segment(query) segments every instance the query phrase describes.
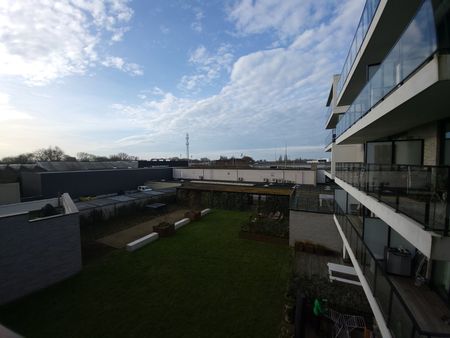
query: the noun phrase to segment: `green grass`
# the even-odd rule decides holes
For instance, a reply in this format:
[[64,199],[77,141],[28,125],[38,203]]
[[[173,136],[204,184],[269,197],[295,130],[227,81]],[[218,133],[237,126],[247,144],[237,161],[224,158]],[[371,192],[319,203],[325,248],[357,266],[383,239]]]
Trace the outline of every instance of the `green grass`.
[[11,304],[0,307],[0,323],[28,337],[232,337],[277,337],[282,316],[283,296],[290,270],[290,252],[289,247],[246,240],[238,237],[241,222],[249,217],[247,213],[215,210],[211,214],[178,230],[174,237],[161,239],[133,253],[115,251],[85,266],[80,274],[63,282]]

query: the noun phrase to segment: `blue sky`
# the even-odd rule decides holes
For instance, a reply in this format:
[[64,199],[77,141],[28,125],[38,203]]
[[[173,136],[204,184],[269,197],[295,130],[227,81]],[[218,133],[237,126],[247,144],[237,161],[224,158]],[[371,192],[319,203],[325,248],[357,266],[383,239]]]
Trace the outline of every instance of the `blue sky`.
[[362,0],[231,0],[219,1],[69,0],[65,1],[25,0],[8,0],[0,2],[0,143],[0,157],[26,152],[56,144],[72,156],[81,151],[102,155],[124,152],[145,158],[176,156],[185,153],[185,133],[189,131],[192,157],[238,156],[242,153],[257,158],[271,159],[283,152],[286,143],[290,157],[323,157],[325,111],[324,107],[333,74],[340,72],[364,4]]

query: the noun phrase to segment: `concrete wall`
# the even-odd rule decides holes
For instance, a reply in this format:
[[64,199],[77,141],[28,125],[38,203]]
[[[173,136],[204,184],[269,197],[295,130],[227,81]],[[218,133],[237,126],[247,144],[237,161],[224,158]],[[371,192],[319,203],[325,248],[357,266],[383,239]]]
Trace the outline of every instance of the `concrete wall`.
[[99,195],[103,194],[116,193],[122,190],[132,190],[150,180],[172,179],[172,168],[144,168],[140,169],[122,169],[81,171],[63,172],[50,172],[28,173],[22,173],[22,187],[24,197],[40,196],[46,198],[57,196],[59,192],[67,192],[74,198],[87,195]]
[[288,170],[280,169],[276,170],[258,169],[209,169],[173,168],[173,177],[177,179],[201,179],[202,176],[204,180],[231,181],[239,181],[239,177],[245,182],[265,182],[265,178],[271,182],[275,182],[278,180],[282,180],[300,184],[307,184],[316,185],[316,171],[312,170]]
[[5,204],[15,203],[19,203],[20,201],[20,184],[18,183],[3,183],[5,184],[0,184],[0,205]]
[[338,252],[342,251],[343,244],[335,225],[333,218],[334,215],[309,212],[296,211],[290,210],[289,227],[289,245],[293,247],[296,241],[310,241],[310,242],[322,245],[330,249]]
[[334,178],[335,172],[335,167],[337,162],[353,162],[364,163],[364,145],[362,144],[340,145],[334,144],[333,143],[331,151],[331,173]]
[[49,286],[71,276],[81,270],[81,251],[78,213],[67,214],[30,221],[27,213],[0,218],[0,304],[7,303],[32,292]]

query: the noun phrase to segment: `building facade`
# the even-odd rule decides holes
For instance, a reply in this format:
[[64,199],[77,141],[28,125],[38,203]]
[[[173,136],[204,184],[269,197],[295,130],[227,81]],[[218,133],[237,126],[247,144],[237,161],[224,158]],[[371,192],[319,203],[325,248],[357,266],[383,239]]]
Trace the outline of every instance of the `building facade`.
[[331,152],[332,165],[326,175],[341,188],[335,190],[335,223],[343,243],[343,254],[349,258],[354,266],[371,307],[382,337],[450,337],[450,203],[450,0],[403,1],[381,0],[367,0],[341,75],[334,75],[327,103],[327,118],[326,127],[329,131],[325,149]]
[[[0,205],[0,305],[13,301],[21,297],[59,282],[79,272],[82,266],[81,248],[78,210],[69,195],[65,193],[60,198],[56,198],[23,203]],[[50,204],[55,212],[50,215],[42,214],[42,208],[48,208]]]

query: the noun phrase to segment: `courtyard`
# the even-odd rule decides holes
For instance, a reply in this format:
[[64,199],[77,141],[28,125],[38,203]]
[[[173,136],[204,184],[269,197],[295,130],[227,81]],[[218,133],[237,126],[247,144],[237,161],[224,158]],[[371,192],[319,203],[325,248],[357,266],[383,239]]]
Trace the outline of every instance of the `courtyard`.
[[178,230],[174,237],[163,238],[133,253],[114,249],[85,265],[81,273],[58,284],[0,308],[0,322],[18,333],[30,338],[37,337],[278,337],[283,315],[283,299],[291,269],[291,252],[288,246],[260,242],[239,238],[240,225],[249,218],[249,213],[232,211],[214,210],[211,214]]

